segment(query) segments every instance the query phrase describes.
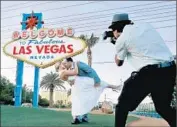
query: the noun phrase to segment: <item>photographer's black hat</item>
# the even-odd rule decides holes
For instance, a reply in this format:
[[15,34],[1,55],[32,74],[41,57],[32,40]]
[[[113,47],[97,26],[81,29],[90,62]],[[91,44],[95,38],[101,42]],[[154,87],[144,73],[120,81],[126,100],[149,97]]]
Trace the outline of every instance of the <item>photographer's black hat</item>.
[[114,27],[114,25],[122,21],[130,21],[129,18],[128,14],[124,13],[120,14],[115,14],[113,17],[112,24],[108,27],[109,29]]

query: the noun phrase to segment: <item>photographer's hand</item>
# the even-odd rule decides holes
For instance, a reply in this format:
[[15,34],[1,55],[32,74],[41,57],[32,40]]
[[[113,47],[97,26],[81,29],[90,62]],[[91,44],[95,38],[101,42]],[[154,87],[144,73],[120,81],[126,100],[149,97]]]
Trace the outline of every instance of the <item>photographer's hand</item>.
[[115,62],[117,66],[122,66],[124,61],[123,60],[119,60],[117,57],[117,53],[115,56]]

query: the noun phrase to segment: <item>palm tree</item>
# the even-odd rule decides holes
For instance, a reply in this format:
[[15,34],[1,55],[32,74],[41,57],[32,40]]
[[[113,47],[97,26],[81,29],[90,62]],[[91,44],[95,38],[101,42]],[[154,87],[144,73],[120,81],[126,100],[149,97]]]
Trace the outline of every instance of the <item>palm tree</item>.
[[50,93],[49,94],[49,106],[52,107],[53,103],[53,93],[55,88],[63,89],[61,88],[65,89],[64,85],[63,87],[64,81],[60,80],[59,75],[57,73],[49,72],[51,73],[47,73],[43,78],[42,76],[42,82],[41,80],[40,87],[42,88],[49,89]]
[[88,64],[91,68],[92,64],[92,53],[91,48],[98,42],[99,38],[94,36],[93,32],[91,36],[88,40],[88,38],[87,35],[83,35],[83,34],[78,37],[83,40],[87,43],[88,48],[87,51]]

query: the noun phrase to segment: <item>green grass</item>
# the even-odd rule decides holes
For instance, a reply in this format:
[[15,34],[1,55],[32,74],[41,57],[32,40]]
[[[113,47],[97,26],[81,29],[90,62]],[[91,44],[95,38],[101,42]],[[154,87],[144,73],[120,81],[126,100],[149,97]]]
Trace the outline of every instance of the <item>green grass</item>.
[[[50,127],[48,126],[67,127],[72,127],[70,126],[80,127],[84,126],[85,127],[113,127],[114,125],[114,115],[97,115],[89,114],[89,123],[84,123],[77,125],[71,125],[71,119],[72,121],[71,113],[67,111],[57,111],[49,110],[41,108],[33,108],[19,107],[5,106],[1,106],[1,127],[5,127],[10,126],[8,127],[17,126],[24,126],[22,127],[28,126],[32,127],[43,126]],[[131,116],[129,116],[127,122],[127,123],[138,119],[138,118]]]

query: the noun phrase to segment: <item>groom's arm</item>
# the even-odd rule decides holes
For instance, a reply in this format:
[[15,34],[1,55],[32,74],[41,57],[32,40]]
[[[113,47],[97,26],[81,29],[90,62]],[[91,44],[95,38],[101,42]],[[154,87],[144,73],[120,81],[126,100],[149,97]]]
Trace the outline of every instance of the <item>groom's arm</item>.
[[80,75],[83,76],[87,76],[94,79],[94,83],[96,84],[100,84],[101,81],[98,75],[95,70],[86,64],[82,62],[78,62],[78,67],[79,69],[84,71],[87,75]]

